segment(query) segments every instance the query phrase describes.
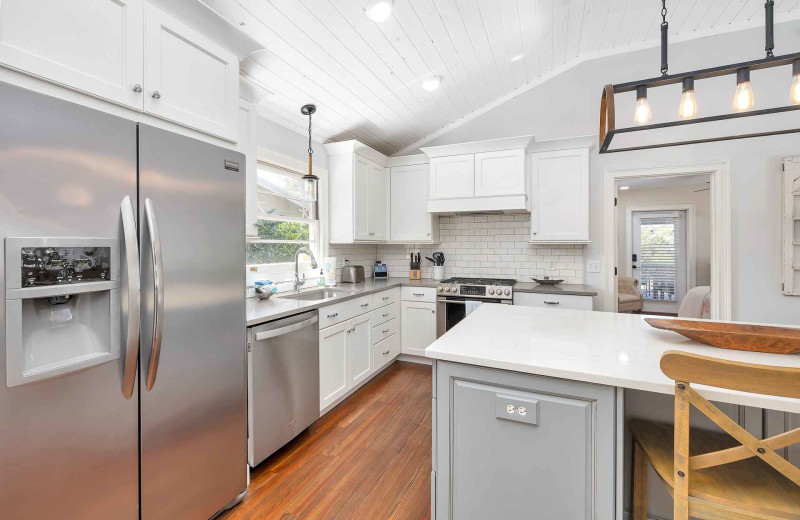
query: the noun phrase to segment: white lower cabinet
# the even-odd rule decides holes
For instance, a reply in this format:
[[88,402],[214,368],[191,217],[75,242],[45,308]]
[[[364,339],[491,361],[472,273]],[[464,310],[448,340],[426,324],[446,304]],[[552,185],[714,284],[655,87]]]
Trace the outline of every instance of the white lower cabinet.
[[382,368],[394,359],[400,354],[400,334],[392,334],[391,336],[373,345],[372,348],[373,372],[376,372]]
[[513,303],[515,305],[560,309],[587,310],[593,310],[593,297],[586,295],[565,295],[541,293],[528,293],[514,292]]
[[348,339],[350,327],[349,321],[320,330],[319,354],[320,381],[320,409],[324,408],[335,401],[346,393],[349,387],[348,368]]
[[363,381],[372,373],[371,350],[371,336],[370,317],[368,313],[353,319],[349,322],[351,326],[348,330],[349,335],[347,339],[349,359],[349,383],[351,387],[356,385]]
[[424,356],[424,350],[436,340],[436,303],[423,301],[403,301],[401,305],[402,353],[411,355]]

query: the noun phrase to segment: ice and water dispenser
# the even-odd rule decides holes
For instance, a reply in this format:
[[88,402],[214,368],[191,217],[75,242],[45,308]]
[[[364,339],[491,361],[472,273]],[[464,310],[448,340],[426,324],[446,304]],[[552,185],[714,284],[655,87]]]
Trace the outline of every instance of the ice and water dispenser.
[[11,387],[60,375],[117,359],[120,355],[119,246],[116,239],[90,238],[37,237],[33,238],[5,238],[6,319],[6,349],[7,385]]

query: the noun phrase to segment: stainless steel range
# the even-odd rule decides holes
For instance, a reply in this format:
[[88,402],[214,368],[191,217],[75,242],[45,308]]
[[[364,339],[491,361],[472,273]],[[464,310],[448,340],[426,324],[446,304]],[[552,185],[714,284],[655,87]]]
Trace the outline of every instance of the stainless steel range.
[[513,301],[513,287],[517,281],[512,279],[476,278],[467,278],[457,277],[444,280],[437,286],[437,336],[440,336],[450,329],[463,319],[478,306],[485,303],[511,305]]

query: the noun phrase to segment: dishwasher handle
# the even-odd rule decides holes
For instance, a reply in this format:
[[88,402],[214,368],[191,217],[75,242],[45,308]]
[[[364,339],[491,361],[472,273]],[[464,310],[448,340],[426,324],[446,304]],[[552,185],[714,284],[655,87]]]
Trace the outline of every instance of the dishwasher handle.
[[310,318],[291,325],[279,328],[256,333],[255,336],[255,340],[259,341],[280,336],[303,329],[318,322],[318,316],[314,316]]

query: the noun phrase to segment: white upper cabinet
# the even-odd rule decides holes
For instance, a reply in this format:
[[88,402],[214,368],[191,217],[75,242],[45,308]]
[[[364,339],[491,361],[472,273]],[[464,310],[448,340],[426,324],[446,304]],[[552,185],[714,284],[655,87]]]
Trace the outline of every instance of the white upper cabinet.
[[434,241],[438,241],[438,217],[427,212],[427,205],[430,167],[427,163],[398,166],[391,166],[390,171],[391,212],[390,221],[390,240],[416,243]]
[[235,142],[238,128],[238,60],[236,56],[153,6],[147,5],[146,11],[145,52],[145,110],[155,115]]
[[357,141],[347,141],[324,145],[329,158],[329,219],[330,242],[337,243],[369,242],[386,241],[388,234],[388,217],[389,185],[386,164],[387,158],[378,152]]
[[519,149],[479,153],[475,154],[475,195],[480,196],[517,195],[526,193],[525,149]]
[[455,156],[435,157],[430,160],[430,199],[446,199],[472,197],[475,195],[475,159],[473,153]]
[[0,5],[0,64],[118,104],[141,110],[143,106],[143,28],[144,4],[142,0],[75,0],[63,1],[41,0],[1,0]]
[[589,152],[588,148],[531,153],[531,197],[532,201],[531,222],[531,243],[589,243]]
[[530,202],[528,197],[527,180],[529,174],[525,159],[526,149],[533,140],[532,136],[510,138],[421,148],[430,159],[429,197],[426,210],[431,213],[448,213],[489,211],[522,212],[530,211]]

